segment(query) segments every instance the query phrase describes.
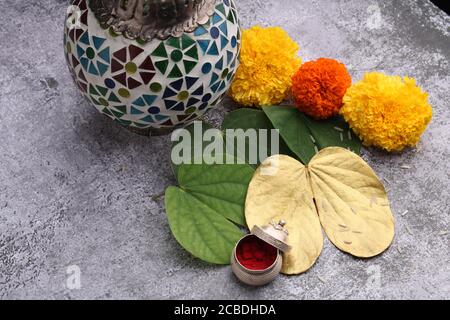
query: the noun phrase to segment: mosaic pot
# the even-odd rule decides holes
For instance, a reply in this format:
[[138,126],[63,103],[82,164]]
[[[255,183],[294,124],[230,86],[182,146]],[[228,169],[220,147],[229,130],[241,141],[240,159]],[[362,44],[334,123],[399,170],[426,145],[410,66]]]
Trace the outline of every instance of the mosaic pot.
[[65,53],[70,72],[78,88],[98,111],[122,125],[143,134],[167,132],[200,118],[209,110],[217,106],[226,94],[237,68],[241,37],[237,11],[233,0],[71,0],[67,13],[64,40]]

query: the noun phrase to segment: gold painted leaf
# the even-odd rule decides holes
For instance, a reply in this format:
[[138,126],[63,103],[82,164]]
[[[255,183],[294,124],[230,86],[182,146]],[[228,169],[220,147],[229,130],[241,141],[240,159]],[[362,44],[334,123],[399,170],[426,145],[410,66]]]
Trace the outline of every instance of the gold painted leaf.
[[321,223],[328,237],[334,245],[343,251],[362,258],[369,258],[380,254],[390,246],[394,237],[394,219],[389,205],[389,201],[384,187],[374,172],[365,161],[355,154],[345,149],[333,147],[324,149],[317,154],[311,161],[308,168],[311,183]]
[[286,227],[289,232],[289,243],[293,248],[284,255],[282,272],[286,274],[299,274],[305,272],[315,263],[323,248],[323,236],[319,219],[316,212],[311,190],[307,177],[307,170],[305,166],[293,158],[282,155],[276,155],[265,160],[257,170],[249,186],[245,207],[247,224],[251,230],[254,225],[263,226],[273,221],[286,220]]

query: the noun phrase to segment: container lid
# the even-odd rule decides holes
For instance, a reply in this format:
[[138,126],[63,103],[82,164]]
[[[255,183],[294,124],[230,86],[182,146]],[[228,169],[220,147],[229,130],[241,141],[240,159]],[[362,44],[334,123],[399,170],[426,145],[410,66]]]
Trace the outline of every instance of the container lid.
[[170,37],[180,37],[185,33],[193,33],[198,26],[206,24],[215,12],[216,5],[222,3],[222,0],[141,0],[126,1],[122,0],[89,0],[89,7],[103,28],[107,28],[111,27],[114,32],[122,35],[130,39],[139,39],[143,41],[150,41],[156,38],[160,40],[165,40]]
[[291,246],[287,244],[288,236],[289,234],[287,229],[285,229],[286,221],[280,220],[277,225],[276,221],[271,221],[268,225],[261,227],[255,225],[252,230],[251,233],[262,240],[268,243],[277,248],[283,252],[288,252],[291,248]]

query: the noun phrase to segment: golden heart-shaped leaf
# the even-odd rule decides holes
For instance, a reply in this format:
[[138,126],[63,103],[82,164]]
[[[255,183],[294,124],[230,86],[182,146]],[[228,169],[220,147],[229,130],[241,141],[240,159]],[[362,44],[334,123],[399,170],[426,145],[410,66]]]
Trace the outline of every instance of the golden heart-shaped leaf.
[[276,221],[283,220],[287,222],[286,228],[289,232],[289,243],[293,248],[284,255],[282,272],[286,274],[300,274],[311,268],[321,253],[323,246],[323,235],[313,200],[312,192],[308,180],[306,167],[295,159],[282,155],[276,155],[265,160],[257,170],[249,186],[246,200],[245,209],[247,224],[250,229],[254,226],[265,226],[272,220]]
[[312,266],[320,255],[323,245],[322,225],[331,242],[341,250],[357,257],[368,258],[380,254],[390,246],[394,237],[394,220],[385,188],[370,166],[359,156],[343,148],[331,147],[322,150],[313,158],[307,167],[291,157],[282,155],[272,156],[262,163],[256,172],[249,186],[245,207],[247,224],[250,229],[255,225],[262,227],[273,221],[284,220],[289,233],[289,242],[293,249],[284,255],[282,272],[286,274],[301,274]]
[[334,245],[343,251],[362,258],[369,258],[380,254],[390,246],[394,237],[394,220],[385,188],[369,165],[360,157],[346,149],[331,147],[322,150],[312,159],[308,167],[311,184],[321,223],[328,237]]

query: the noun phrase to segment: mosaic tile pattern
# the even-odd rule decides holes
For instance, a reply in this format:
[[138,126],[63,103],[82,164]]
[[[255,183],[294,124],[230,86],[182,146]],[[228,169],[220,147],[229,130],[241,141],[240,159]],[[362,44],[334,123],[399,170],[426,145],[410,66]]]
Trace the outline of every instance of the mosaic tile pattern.
[[66,25],[64,36],[64,44],[66,59],[70,72],[78,88],[97,110],[122,125],[138,128],[171,128],[175,126],[181,126],[198,118],[218,104],[225,95],[236,72],[240,47],[241,35],[236,7],[232,0],[224,0],[217,5],[215,12],[207,24],[200,26],[192,33],[187,33],[179,38],[170,38],[164,41],[154,40],[148,43],[133,41],[117,35],[111,30],[103,30],[88,7],[88,0],[72,0],[71,4],[79,9],[77,14],[69,13],[66,19],[75,23]]

